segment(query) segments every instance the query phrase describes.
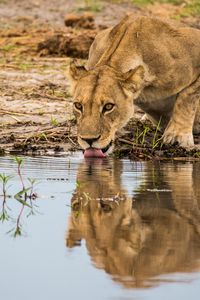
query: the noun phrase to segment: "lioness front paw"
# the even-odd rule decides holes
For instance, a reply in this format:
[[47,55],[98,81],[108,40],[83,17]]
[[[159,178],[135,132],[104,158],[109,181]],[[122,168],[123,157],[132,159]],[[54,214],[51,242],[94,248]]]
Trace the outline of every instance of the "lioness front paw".
[[186,148],[193,148],[194,146],[194,142],[193,135],[189,133],[187,134],[177,134],[176,132],[172,132],[166,131],[163,135],[163,142],[166,144],[173,144],[178,143],[181,147]]

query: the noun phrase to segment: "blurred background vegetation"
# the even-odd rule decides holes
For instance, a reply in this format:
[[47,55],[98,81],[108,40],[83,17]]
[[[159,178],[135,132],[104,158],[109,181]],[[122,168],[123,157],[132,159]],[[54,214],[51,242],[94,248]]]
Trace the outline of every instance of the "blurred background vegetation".
[[178,6],[181,8],[180,14],[180,18],[182,16],[200,16],[200,0],[128,0],[130,1],[124,0],[109,0],[105,1],[97,0],[98,1],[92,0],[88,0],[80,1],[82,0],[77,0],[77,2],[82,3],[84,2],[85,9],[90,10],[94,12],[98,12],[102,10],[104,5],[107,5],[104,3],[108,2],[120,4],[125,3],[133,4],[134,5],[145,8],[145,6],[160,4],[168,4]]

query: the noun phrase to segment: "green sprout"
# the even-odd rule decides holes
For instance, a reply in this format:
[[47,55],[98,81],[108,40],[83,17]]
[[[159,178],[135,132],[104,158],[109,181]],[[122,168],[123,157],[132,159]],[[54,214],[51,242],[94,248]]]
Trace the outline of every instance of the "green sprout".
[[24,162],[22,158],[17,156],[14,156],[14,160],[17,164],[17,172],[21,182],[23,189],[25,189],[25,187],[22,176],[21,172],[21,168]]
[[51,124],[54,126],[58,126],[59,124],[58,120],[52,116],[51,117]]
[[7,191],[8,187],[7,186],[8,183],[12,177],[11,175],[7,175],[3,173],[1,174],[0,175],[0,180],[2,183],[3,200],[2,206],[2,210],[0,214],[0,221],[3,222],[9,220],[9,216],[7,212],[6,202],[7,196],[8,198]]
[[155,149],[160,143],[160,147],[162,147],[163,143],[162,140],[162,136],[161,138],[157,138],[157,136],[160,126],[162,117],[160,117],[158,124],[157,124],[155,132],[153,138],[152,145],[152,149]]
[[7,194],[7,184],[12,177],[11,175],[7,175],[3,173],[1,174],[0,175],[0,180],[2,183],[2,188],[4,200],[6,198]]

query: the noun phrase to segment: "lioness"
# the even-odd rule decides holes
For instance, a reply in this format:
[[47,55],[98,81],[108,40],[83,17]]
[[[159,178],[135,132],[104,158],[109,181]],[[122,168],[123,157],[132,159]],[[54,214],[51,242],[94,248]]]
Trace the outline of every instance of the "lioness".
[[78,140],[85,152],[85,156],[95,156],[104,157],[112,144],[116,131],[124,126],[133,115],[133,104],[139,106],[155,123],[162,119],[162,126],[164,130],[163,139],[164,143],[178,143],[185,148],[194,146],[193,131],[200,134],[200,107],[199,103],[200,95],[200,30],[184,27],[175,27],[158,19],[147,17],[135,17],[131,15],[124,19],[117,25],[103,31],[97,35],[90,49],[89,58],[86,66],[78,66],[73,61],[70,65],[69,72],[72,83],[72,89],[74,101],[74,110],[78,123]]

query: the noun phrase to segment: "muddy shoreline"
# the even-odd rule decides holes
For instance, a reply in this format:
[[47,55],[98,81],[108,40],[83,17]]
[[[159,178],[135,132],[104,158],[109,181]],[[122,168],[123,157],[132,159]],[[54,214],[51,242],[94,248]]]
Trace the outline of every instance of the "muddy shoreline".
[[[16,153],[21,154],[59,154],[80,150],[76,140],[76,124],[72,111],[72,101],[69,91],[69,86],[65,74],[66,69],[72,56],[82,60],[87,58],[89,47],[98,31],[117,23],[124,15],[131,13],[155,16],[171,20],[199,28],[200,24],[198,16],[180,16],[182,7],[177,5],[156,3],[148,6],[138,6],[126,1],[95,1],[75,1],[54,0],[49,2],[47,7],[45,0],[18,1],[10,0],[0,1],[0,116],[1,120],[0,127],[0,154]],[[196,150],[186,151],[178,147],[164,147],[160,142],[161,134],[149,122],[141,123],[137,118],[130,121],[125,129],[117,136],[115,151],[113,155],[117,157],[128,157],[135,160],[154,159],[172,159],[177,158],[198,160],[200,156],[200,151]],[[195,135],[195,142],[200,144],[200,137]]]

